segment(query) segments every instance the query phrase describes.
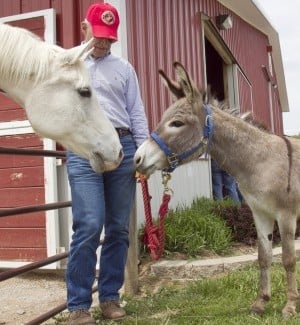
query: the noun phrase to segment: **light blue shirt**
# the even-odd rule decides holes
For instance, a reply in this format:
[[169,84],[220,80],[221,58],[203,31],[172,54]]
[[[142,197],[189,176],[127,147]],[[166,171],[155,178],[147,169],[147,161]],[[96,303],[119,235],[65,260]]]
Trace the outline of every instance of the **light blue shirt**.
[[106,56],[102,58],[94,58],[90,56],[85,60],[86,66],[89,72],[90,80],[102,109],[115,128],[128,128],[132,133],[137,146],[139,146],[145,139],[149,137],[149,132],[147,119],[145,113],[144,106],[141,98],[138,81],[135,71],[131,64],[127,61],[110,53]]

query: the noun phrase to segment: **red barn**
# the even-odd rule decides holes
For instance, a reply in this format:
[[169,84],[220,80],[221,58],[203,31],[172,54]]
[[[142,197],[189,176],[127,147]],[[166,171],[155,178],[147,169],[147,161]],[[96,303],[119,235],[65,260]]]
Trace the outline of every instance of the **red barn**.
[[[137,71],[151,129],[155,126],[164,110],[170,103],[170,97],[159,79],[158,69],[163,69],[169,75],[173,75],[172,65],[173,61],[181,61],[200,88],[205,88],[209,83],[213,92],[220,99],[228,98],[230,105],[238,107],[242,111],[252,111],[255,118],[268,126],[276,133],[283,134],[282,112],[289,109],[278,34],[253,1],[207,0],[113,0],[109,2],[119,9],[121,21],[119,32],[119,42],[113,45],[113,52],[129,59]],[[0,267],[15,266],[50,256],[63,249],[68,249],[70,233],[70,209],[65,209],[3,218],[0,219]],[[0,155],[0,208],[5,208],[48,203],[69,199],[69,194],[65,168],[61,161],[53,158],[46,158]],[[93,0],[0,0],[0,21],[27,28],[44,37],[45,41],[55,43],[67,48],[77,45],[81,42],[80,23]],[[48,139],[41,139],[34,134],[26,118],[24,110],[4,96],[0,94],[0,146],[9,147],[56,149],[56,144]],[[196,196],[211,196],[209,160],[201,160],[183,167],[176,171],[172,186],[175,191],[173,206],[181,202],[188,203]],[[153,200],[154,205],[158,205],[157,201],[161,192],[159,179],[155,176],[151,180],[150,189],[156,187]],[[143,213],[140,192],[137,196],[137,212],[140,217]],[[52,267],[60,267],[57,263]]]

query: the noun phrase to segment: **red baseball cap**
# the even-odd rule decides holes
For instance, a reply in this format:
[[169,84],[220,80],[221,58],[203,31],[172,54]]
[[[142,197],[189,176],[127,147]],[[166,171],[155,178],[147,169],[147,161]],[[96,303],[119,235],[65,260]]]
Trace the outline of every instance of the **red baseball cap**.
[[87,11],[86,17],[87,21],[91,24],[93,35],[95,37],[107,38],[113,41],[118,41],[117,32],[119,24],[119,16],[116,8],[107,3],[95,3],[90,6]]

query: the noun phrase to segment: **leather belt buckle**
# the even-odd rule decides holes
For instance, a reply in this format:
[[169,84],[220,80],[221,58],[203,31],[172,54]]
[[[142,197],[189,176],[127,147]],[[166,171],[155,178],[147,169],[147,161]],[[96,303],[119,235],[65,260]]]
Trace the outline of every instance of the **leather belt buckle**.
[[130,130],[125,128],[116,128],[116,130],[120,138],[131,134]]

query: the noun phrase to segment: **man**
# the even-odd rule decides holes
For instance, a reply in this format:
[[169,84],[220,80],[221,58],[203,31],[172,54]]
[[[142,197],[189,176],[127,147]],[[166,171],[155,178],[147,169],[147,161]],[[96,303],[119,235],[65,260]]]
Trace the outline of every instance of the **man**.
[[105,231],[105,238],[101,249],[99,277],[98,282],[98,294],[103,317],[109,319],[116,319],[124,317],[126,313],[119,303],[119,291],[124,281],[124,273],[128,249],[128,236],[129,218],[135,195],[136,184],[134,176],[133,157],[137,147],[149,136],[148,126],[135,71],[129,62],[110,53],[111,44],[117,40],[117,31],[119,24],[119,16],[116,8],[106,3],[95,3],[89,7],[84,22],[80,25],[86,42],[93,37],[95,38],[93,52],[86,60],[86,66],[89,72],[91,83],[98,98],[100,105],[118,132],[124,152],[124,159],[116,170],[97,175],[91,168],[88,161],[70,152],[67,155],[67,168],[72,197],[73,227],[73,232],[66,275],[67,291],[67,305],[70,312],[69,324],[96,324],[89,311],[92,301],[92,286],[94,282],[97,257],[96,252],[103,227]]
[[215,160],[211,159],[212,182],[213,194],[214,199],[217,200],[223,200],[224,197],[228,196],[234,203],[239,204],[241,203],[238,193],[237,186],[237,184],[233,177],[219,167],[215,161]]

